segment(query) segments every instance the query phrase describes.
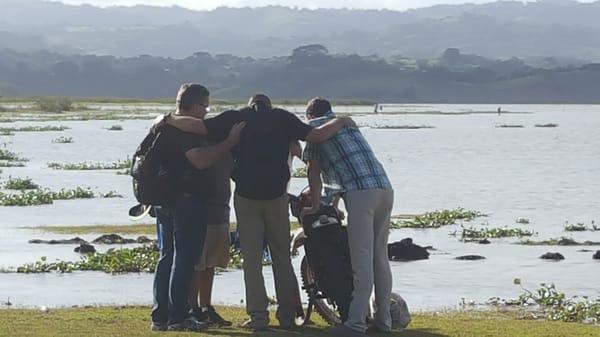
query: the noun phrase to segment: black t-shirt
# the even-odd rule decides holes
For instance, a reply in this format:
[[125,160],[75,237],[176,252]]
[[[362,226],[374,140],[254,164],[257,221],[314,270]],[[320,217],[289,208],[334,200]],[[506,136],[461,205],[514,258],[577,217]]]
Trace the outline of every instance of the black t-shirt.
[[233,150],[235,162],[232,178],[236,183],[236,193],[243,197],[258,200],[272,200],[285,194],[290,175],[288,163],[289,145],[290,141],[304,140],[312,128],[293,114],[283,109],[278,109],[256,112],[249,107],[238,111],[231,110],[204,121],[209,134],[209,138],[220,141],[226,138],[232,126],[241,121],[245,121],[247,124],[242,133],[240,143]]
[[193,148],[206,147],[207,143],[205,138],[191,133],[184,132],[170,125],[165,125],[160,131],[160,135],[159,148],[162,162],[173,179],[179,191],[183,193],[188,193],[207,200],[214,194],[215,188],[215,181],[213,168],[209,168],[200,170],[193,167],[184,154]]

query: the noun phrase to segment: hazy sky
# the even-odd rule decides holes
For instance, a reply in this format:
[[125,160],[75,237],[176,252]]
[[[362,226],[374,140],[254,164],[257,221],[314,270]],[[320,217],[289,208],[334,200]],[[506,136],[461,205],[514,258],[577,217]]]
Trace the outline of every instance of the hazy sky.
[[[87,3],[101,6],[146,4],[151,5],[163,6],[178,5],[184,7],[196,9],[213,9],[220,6],[239,7],[254,6],[277,5],[293,6],[311,8],[317,8],[321,7],[336,8],[344,7],[353,8],[369,8],[380,9],[384,8],[400,10],[429,6],[437,4],[485,3],[488,2],[494,2],[494,0],[348,0],[344,1],[326,0],[62,0],[63,3],[76,4]],[[583,0],[579,2],[591,2],[594,0]]]

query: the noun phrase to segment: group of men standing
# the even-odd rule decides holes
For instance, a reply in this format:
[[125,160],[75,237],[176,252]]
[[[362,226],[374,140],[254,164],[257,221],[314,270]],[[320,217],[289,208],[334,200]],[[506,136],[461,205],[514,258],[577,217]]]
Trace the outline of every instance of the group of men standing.
[[[242,256],[248,318],[243,327],[260,330],[267,328],[270,322],[267,296],[262,271],[264,242],[268,244],[272,259],[276,294],[278,305],[276,315],[280,328],[292,328],[301,305],[297,280],[292,266],[290,252],[290,226],[287,188],[290,180],[290,153],[297,149],[299,140],[308,142],[302,158],[307,162],[312,200],[320,200],[324,184],[342,189],[348,216],[348,232],[354,280],[354,288],[348,321],[330,330],[331,335],[349,336],[365,334],[369,299],[374,285],[377,310],[373,327],[382,332],[391,332],[390,301],[392,278],[387,255],[387,243],[393,199],[391,184],[382,166],[351,118],[335,116],[329,102],[321,97],[309,101],[307,111],[308,125],[288,111],[272,107],[270,99],[264,95],[254,95],[245,109],[225,111],[214,117],[205,119],[209,106],[209,91],[200,84],[184,84],[177,94],[177,111],[154,124],[161,135],[161,160],[180,192],[175,200],[156,209],[161,254],[155,273],[152,330],[199,331],[211,325],[230,326],[230,322],[219,315],[210,303],[215,267],[226,267],[229,259],[229,229],[230,177],[235,183],[234,204]],[[320,204],[313,201],[313,207],[303,212],[316,212]]]

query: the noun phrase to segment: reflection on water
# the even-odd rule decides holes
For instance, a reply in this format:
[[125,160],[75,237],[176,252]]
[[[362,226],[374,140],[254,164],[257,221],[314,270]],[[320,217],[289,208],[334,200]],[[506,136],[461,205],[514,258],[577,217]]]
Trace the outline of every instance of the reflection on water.
[[[538,240],[570,235],[578,240],[600,241],[600,232],[564,233],[563,222],[600,222],[600,106],[534,105],[503,105],[503,111],[526,112],[531,114],[463,114],[457,115],[425,114],[385,114],[356,116],[358,124],[370,126],[428,125],[436,128],[418,130],[362,129],[390,175],[396,191],[394,214],[413,214],[435,209],[461,207],[483,211],[492,215],[465,226],[478,225],[484,220],[494,227],[525,227],[539,232]],[[147,121],[88,121],[84,122],[14,123],[4,125],[66,125],[72,128],[63,132],[19,133],[12,137],[1,136],[0,143],[30,159],[25,168],[3,168],[0,177],[31,177],[37,184],[54,189],[87,186],[103,192],[114,190],[125,195],[124,199],[100,199],[57,202],[49,206],[18,208],[0,207],[0,267],[14,266],[46,256],[50,259],[78,259],[71,246],[63,247],[26,244],[30,238],[65,238],[18,228],[25,226],[51,225],[119,224],[128,223],[127,208],[134,203],[128,177],[116,175],[113,171],[76,172],[49,170],[46,162],[111,161],[122,160],[131,154],[148,127]],[[392,232],[391,241],[412,237],[416,243],[437,248],[430,260],[407,263],[392,262],[395,291],[405,296],[413,309],[431,309],[455,306],[464,298],[484,301],[491,296],[516,297],[519,290],[511,284],[514,277],[522,278],[528,288],[542,282],[552,282],[571,295],[600,295],[596,282],[600,275],[600,263],[591,259],[592,253],[578,252],[582,247],[526,247],[513,244],[515,240],[500,240],[491,245],[464,244],[449,235],[460,227],[453,227],[424,231],[404,229]],[[34,275],[0,274],[0,299],[9,297],[15,305],[30,306],[40,305],[61,306],[95,304],[150,304],[151,274],[113,276],[100,273],[74,273],[66,275]],[[242,276],[238,270],[217,276],[215,302],[239,305],[244,296]],[[495,112],[498,105],[412,105],[393,108],[398,112]],[[561,252],[567,260],[557,263],[542,261],[537,258],[547,251]],[[473,262],[457,261],[453,257],[468,254],[485,255],[486,260]],[[74,138],[74,144],[52,144],[51,140],[61,135]],[[372,112],[373,107],[343,107],[344,112]],[[295,178],[290,189],[298,192],[307,182]],[[519,129],[494,128],[498,124],[516,124],[525,126]],[[111,132],[104,129],[116,123],[123,126],[124,131]],[[535,124],[558,123],[559,128],[534,128]],[[520,217],[530,218],[530,225],[517,225],[514,220]],[[272,277],[269,268],[265,268],[266,278],[272,293]],[[301,113],[303,106],[290,108]],[[293,260],[297,268],[299,258]]]

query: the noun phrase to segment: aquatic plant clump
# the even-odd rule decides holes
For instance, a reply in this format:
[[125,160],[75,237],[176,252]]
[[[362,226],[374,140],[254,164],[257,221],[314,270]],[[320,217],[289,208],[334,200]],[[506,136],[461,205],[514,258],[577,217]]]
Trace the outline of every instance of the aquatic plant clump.
[[24,163],[20,162],[1,161],[0,161],[0,167],[4,168],[15,167],[24,167],[25,165]]
[[547,320],[554,321],[573,322],[593,324],[600,324],[600,298],[576,297],[569,298],[563,293],[558,291],[553,283],[549,285],[542,283],[538,289],[533,292],[523,287],[520,279],[515,279],[514,283],[520,286],[524,293],[515,301],[518,305],[531,307],[533,305],[539,306]]
[[589,227],[585,224],[583,223],[571,224],[567,222],[565,223],[564,230],[568,232],[575,232],[592,231],[596,231],[600,230],[600,227],[596,226],[594,221],[592,221],[590,226]]
[[57,138],[53,140],[52,139],[52,143],[63,144],[73,143],[74,141],[72,137],[66,137],[62,136]]
[[60,163],[52,162],[47,164],[49,168],[57,170],[117,170],[128,169],[131,165],[131,159],[126,159],[128,160],[119,161],[112,163],[95,163],[91,162],[69,163]]
[[600,246],[600,242],[587,241],[583,242],[579,242],[569,238],[561,237],[563,238],[556,238],[545,240],[540,241],[528,240],[524,240],[516,243],[520,245],[539,246]]
[[499,124],[501,125],[496,125],[496,128],[524,128],[524,126],[522,125],[506,124]]
[[299,168],[294,171],[292,176],[295,178],[307,178],[308,176],[307,167],[303,167]]
[[411,220],[406,220],[398,222],[394,222],[393,227],[398,228],[439,228],[441,227],[455,224],[458,220],[471,221],[477,218],[487,216],[483,213],[478,211],[468,210],[461,208],[450,210],[440,210],[419,215]]
[[370,127],[374,129],[391,130],[411,130],[428,129],[432,129],[436,128],[434,126],[422,125],[399,125],[395,126],[391,125],[375,125],[377,126],[372,126]]
[[466,239],[475,239],[496,238],[519,237],[533,236],[535,233],[530,230],[526,230],[518,228],[482,228],[478,229],[472,227],[468,228],[462,228],[461,238]]
[[12,190],[31,190],[38,189],[40,185],[33,183],[32,179],[28,178],[15,178],[9,177],[9,180],[4,183],[3,185],[5,189]]
[[22,162],[29,161],[26,159],[21,157],[17,154],[7,149],[4,149],[0,148],[0,161],[15,162]]
[[59,131],[63,131],[69,129],[69,127],[63,126],[28,126],[24,127],[2,128],[0,128],[0,132],[4,131],[7,132],[42,132]]
[[39,261],[21,266],[16,269],[17,273],[46,273],[50,272],[69,273],[73,271],[101,271],[113,274],[134,272],[138,273],[145,272],[150,273],[154,271],[157,262],[159,258],[159,253],[154,245],[147,245],[139,247],[116,249],[110,249],[105,253],[96,253],[84,255],[81,261],[77,262],[60,261],[52,262],[48,262],[46,257],[42,257]]
[[69,98],[61,97],[47,97],[38,100],[34,103],[36,107],[43,112],[47,112],[60,113],[73,110],[73,102]]
[[[90,253],[82,256],[82,260],[77,262],[63,261],[58,260],[54,262],[49,262],[45,256],[38,261],[21,266],[16,269],[16,273],[47,273],[51,272],[68,273],[75,271],[101,271],[112,274],[129,273],[153,273],[157,264],[160,254],[155,244],[131,248],[110,249],[105,253]],[[232,247],[230,250],[230,260],[228,268],[241,269],[243,261],[240,251]]]
[[70,190],[68,189],[62,189],[58,192],[54,192],[49,190],[39,190],[27,191],[17,194],[8,194],[0,193],[0,206],[33,206],[51,204],[56,200],[90,199],[95,197],[94,193],[91,190],[79,187]]

